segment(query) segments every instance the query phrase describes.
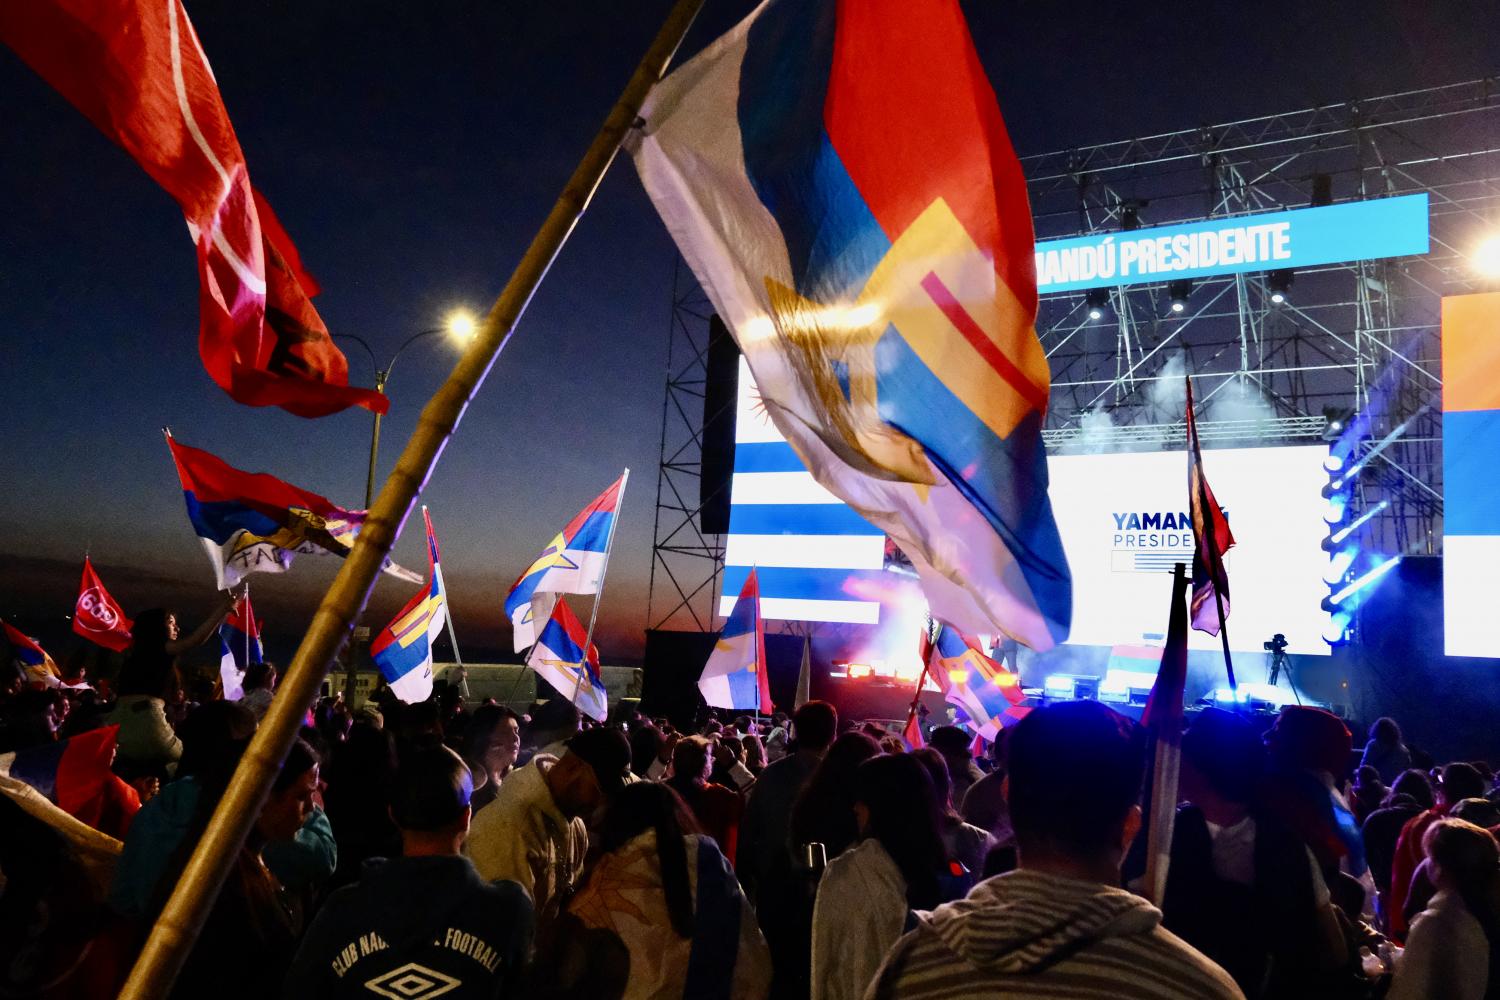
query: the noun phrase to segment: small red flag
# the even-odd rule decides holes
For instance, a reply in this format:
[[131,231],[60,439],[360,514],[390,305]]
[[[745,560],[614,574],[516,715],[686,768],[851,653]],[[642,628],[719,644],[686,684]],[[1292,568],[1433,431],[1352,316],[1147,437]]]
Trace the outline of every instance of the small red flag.
[[180,0],[151,3],[140,0],[37,0],[20,4],[0,4],[0,39],[113,141],[122,146],[181,207],[196,246],[200,286],[200,356],[211,377],[238,402],[254,406],[275,405],[305,417],[323,416],[357,404],[384,413],[389,403],[382,394],[347,385],[347,360],[334,344],[308,297],[312,292],[293,245],[251,185],[245,159],[205,55]]
[[1224,556],[1235,543],[1226,516],[1214,496],[1204,475],[1194,413],[1191,377],[1187,376],[1186,400],[1189,506],[1195,540],[1190,617],[1193,628],[1217,636],[1230,611],[1229,588]]
[[918,711],[914,707],[909,713],[908,719],[902,733],[903,739],[909,751],[925,747],[926,743],[921,729]]
[[131,629],[133,625],[106,589],[86,555],[72,626],[75,633],[101,646],[119,652],[127,650],[132,642]]

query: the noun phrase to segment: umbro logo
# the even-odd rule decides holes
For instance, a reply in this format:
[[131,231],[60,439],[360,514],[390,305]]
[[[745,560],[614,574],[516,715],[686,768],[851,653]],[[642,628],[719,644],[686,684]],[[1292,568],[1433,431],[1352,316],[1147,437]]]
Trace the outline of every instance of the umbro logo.
[[415,963],[409,963],[364,983],[367,989],[389,1000],[432,1000],[462,985],[460,980]]

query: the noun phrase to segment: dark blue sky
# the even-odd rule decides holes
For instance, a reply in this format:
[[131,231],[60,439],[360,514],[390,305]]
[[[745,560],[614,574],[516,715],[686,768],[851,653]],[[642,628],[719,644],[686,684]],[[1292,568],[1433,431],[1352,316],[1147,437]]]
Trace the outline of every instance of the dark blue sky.
[[[384,354],[455,306],[487,309],[666,12],[668,0],[508,2],[276,2],[188,5],[259,188],[267,194],[324,290],[315,303],[332,331],[358,333]],[[211,599],[212,576],[187,523],[160,427],[245,469],[269,471],[353,507],[363,495],[370,418],[361,410],[312,421],[232,403],[204,374],[196,354],[197,294],[193,250],[177,207],[133,164],[8,52],[0,51],[0,413],[7,485],[0,493],[0,611],[46,630],[69,611],[85,546],[128,610],[170,601],[192,613]],[[499,642],[503,590],[550,535],[628,464],[634,472],[602,614],[605,659],[638,656],[644,623],[673,250],[625,158],[616,163],[448,450],[428,490],[461,636],[478,648]],[[1500,22],[1489,0],[1127,4],[991,2],[964,4],[1019,150],[1026,154],[1492,75],[1500,69]],[[387,469],[453,356],[436,341],[404,354],[393,378],[381,470]],[[307,556],[289,576],[255,578],[258,607],[291,643],[336,566]],[[746,0],[709,0],[682,53],[691,54],[752,8]],[[383,615],[405,600],[407,584],[382,581],[372,604]],[[419,531],[398,543],[397,558],[421,567]],[[368,361],[357,349],[349,353],[353,381],[370,384]]]

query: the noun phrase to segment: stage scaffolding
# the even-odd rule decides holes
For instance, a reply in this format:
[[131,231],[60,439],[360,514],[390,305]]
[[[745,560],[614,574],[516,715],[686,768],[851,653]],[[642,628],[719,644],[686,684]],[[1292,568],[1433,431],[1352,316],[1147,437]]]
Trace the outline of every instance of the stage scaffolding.
[[[1311,443],[1336,436],[1329,423],[1368,413],[1372,423],[1356,457],[1407,420],[1405,432],[1364,467],[1350,514],[1390,501],[1365,530],[1366,547],[1386,553],[1436,553],[1441,549],[1442,490],[1439,313],[1440,296],[1478,289],[1464,257],[1485,233],[1500,230],[1500,80],[1491,78],[1157,135],[1022,157],[1039,241],[1421,192],[1430,197],[1431,247],[1427,255],[1297,270],[1283,303],[1273,303],[1267,273],[1194,278],[1184,312],[1172,313],[1167,282],[1109,287],[1100,319],[1090,320],[1087,291],[1043,295],[1036,327],[1052,368],[1052,396],[1044,438],[1059,453],[1182,447],[1181,373],[1193,372],[1203,440],[1220,446]],[[680,265],[673,300],[649,624],[656,628],[675,615],[678,627],[714,629],[713,602],[722,565],[722,540],[696,532],[696,477],[688,494],[671,485],[696,474],[708,305]]]

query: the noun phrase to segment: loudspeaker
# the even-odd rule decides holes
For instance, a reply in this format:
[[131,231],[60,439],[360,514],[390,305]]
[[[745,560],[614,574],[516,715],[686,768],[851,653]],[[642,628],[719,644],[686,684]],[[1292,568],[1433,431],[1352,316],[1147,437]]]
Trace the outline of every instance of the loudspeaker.
[[734,467],[736,410],[738,393],[739,349],[723,321],[716,315],[710,318],[704,393],[700,487],[700,528],[706,534],[725,534],[729,531],[731,479]]

